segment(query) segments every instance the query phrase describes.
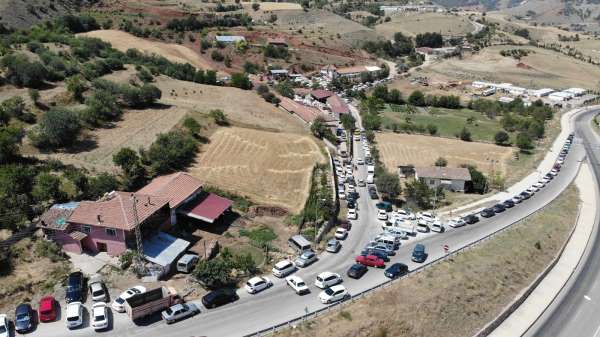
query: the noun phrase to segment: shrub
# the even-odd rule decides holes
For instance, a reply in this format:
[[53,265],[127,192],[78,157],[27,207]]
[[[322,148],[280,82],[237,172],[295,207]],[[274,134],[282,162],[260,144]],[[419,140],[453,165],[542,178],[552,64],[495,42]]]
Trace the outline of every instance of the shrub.
[[33,88],[37,88],[41,87],[45,80],[48,73],[47,69],[39,62],[30,62],[23,54],[10,54],[3,57],[0,61],[0,66],[5,69],[4,78],[10,83],[16,86],[21,86]]
[[459,138],[464,141],[472,141],[471,134],[471,132],[465,127],[464,126],[459,135]]
[[224,112],[220,109],[214,109],[209,112],[209,115],[215,122],[218,125],[224,126],[229,124],[227,117]]
[[508,142],[510,138],[508,134],[504,131],[499,131],[495,134],[494,139],[496,144],[499,145],[504,145]]
[[171,172],[181,170],[188,166],[194,159],[197,149],[196,141],[189,135],[175,131],[159,134],[157,138],[152,144],[146,154],[147,159],[154,171],[158,174],[162,174]]
[[55,148],[67,146],[72,144],[76,140],[81,129],[81,124],[77,113],[64,108],[54,108],[45,113],[42,117],[39,125],[38,134],[34,136],[35,142],[37,146]]
[[60,261],[65,260],[65,256],[61,248],[55,243],[51,241],[45,240],[41,240],[36,243],[34,250],[37,256],[49,258],[52,262],[56,262]]

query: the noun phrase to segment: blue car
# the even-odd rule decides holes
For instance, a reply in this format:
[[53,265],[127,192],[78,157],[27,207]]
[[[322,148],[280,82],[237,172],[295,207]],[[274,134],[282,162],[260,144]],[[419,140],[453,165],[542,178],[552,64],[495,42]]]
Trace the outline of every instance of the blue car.
[[17,306],[15,312],[15,330],[19,333],[24,333],[32,330],[33,326],[33,314],[32,316],[33,311],[31,305],[27,303],[22,303]]
[[418,244],[414,247],[412,255],[412,261],[419,263],[424,263],[427,258],[427,254],[425,250],[425,246],[422,244]]

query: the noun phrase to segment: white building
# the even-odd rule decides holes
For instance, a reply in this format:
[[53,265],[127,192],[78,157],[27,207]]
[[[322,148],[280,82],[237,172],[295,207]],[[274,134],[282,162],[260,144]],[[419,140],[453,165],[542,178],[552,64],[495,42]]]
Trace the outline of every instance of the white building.
[[440,186],[451,191],[465,191],[465,182],[471,181],[470,171],[466,168],[431,167],[417,167],[415,170],[415,178],[425,183],[429,188],[436,188]]
[[548,98],[553,101],[557,101],[561,102],[563,101],[567,101],[573,98],[575,96],[571,93],[565,92],[555,92],[549,95],[548,94]]
[[587,91],[587,90],[580,88],[570,88],[563,91],[567,93],[573,94],[574,97],[579,97],[584,95]]
[[472,87],[478,89],[482,89],[490,87],[491,84],[489,82],[477,81],[473,81],[471,84]]
[[544,89],[532,90],[530,91],[530,95],[538,98],[545,97],[551,94],[551,93],[555,92],[555,90],[550,88],[542,88]]
[[510,103],[514,101],[514,98],[510,97],[503,96],[498,99],[499,102],[504,103]]

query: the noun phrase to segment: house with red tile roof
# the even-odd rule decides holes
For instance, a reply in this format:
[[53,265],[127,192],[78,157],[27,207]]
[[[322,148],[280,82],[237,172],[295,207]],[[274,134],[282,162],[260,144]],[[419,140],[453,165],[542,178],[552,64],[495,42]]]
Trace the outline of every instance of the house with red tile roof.
[[155,178],[146,186],[134,193],[130,192],[114,191],[95,201],[86,201],[53,206],[41,216],[38,226],[43,230],[44,234],[62,246],[65,251],[76,253],[89,252],[93,253],[106,252],[112,256],[120,255],[129,248],[135,248],[135,230],[139,225],[143,238],[150,237],[176,224],[178,214],[200,220],[206,223],[213,223],[224,213],[231,209],[232,201],[214,194],[203,191],[201,182],[187,173],[179,172]]

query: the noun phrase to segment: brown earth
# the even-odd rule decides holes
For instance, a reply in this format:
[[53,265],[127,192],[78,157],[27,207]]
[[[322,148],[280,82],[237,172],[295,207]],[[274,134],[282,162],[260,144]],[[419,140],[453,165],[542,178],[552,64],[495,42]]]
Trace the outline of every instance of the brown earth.
[[205,183],[248,197],[256,202],[283,207],[295,213],[301,210],[308,194],[312,169],[317,162],[324,162],[325,158],[318,146],[311,136],[286,133],[279,133],[232,127],[218,129],[210,138],[210,143],[204,146],[196,161],[198,163],[189,169],[190,173]]

